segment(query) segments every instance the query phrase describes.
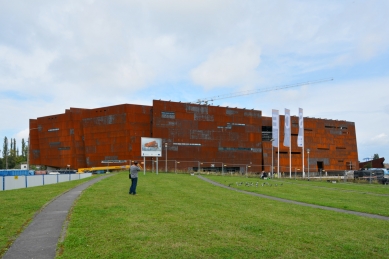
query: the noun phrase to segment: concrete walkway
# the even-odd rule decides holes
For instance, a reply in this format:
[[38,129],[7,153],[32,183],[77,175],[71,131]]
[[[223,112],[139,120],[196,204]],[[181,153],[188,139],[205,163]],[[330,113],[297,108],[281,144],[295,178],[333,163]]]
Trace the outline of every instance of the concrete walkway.
[[95,178],[76,187],[58,197],[52,201],[37,215],[34,218],[27,228],[19,236],[4,255],[2,259],[23,259],[27,258],[32,259],[51,259],[55,258],[57,244],[62,232],[63,226],[70,210],[75,201],[80,195],[83,190],[95,183],[107,177],[111,176],[111,174]]
[[283,202],[299,205],[309,207],[320,209],[333,211],[342,213],[351,214],[359,216],[372,218],[384,220],[389,220],[389,217],[372,214],[366,213],[347,210],[324,206],[311,204],[307,203],[290,200],[261,194],[241,190],[227,186],[211,180],[202,176],[198,176],[199,178],[212,184],[220,187],[239,192],[259,197],[278,201]]

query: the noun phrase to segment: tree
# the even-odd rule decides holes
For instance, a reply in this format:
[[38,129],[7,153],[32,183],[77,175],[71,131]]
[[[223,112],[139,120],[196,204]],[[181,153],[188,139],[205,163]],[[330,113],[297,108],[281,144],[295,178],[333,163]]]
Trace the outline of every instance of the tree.
[[[11,154],[13,150],[13,140],[11,137],[10,142],[10,148],[9,153]],[[7,145],[8,143],[8,138],[7,140]]]
[[4,163],[5,166],[2,167],[6,169],[8,168],[7,165],[7,158],[9,153],[8,146],[8,138],[6,137],[4,137],[3,150],[3,159],[5,160]]
[[14,169],[16,165],[16,156],[8,156],[7,163],[7,169]]
[[22,157],[26,158],[27,157],[26,154],[26,144],[24,138],[22,138],[22,144],[21,142],[22,148],[21,146],[22,155],[21,153]]
[[374,160],[375,159],[379,159],[380,158],[378,154],[374,154],[373,159]]
[[372,164],[370,160],[369,162],[364,165],[364,168],[368,168],[366,169],[372,168]]

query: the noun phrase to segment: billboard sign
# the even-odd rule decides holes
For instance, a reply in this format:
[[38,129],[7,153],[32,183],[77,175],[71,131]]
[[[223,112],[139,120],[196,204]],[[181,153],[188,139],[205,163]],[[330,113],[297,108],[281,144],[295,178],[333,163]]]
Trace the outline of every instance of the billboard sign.
[[144,157],[161,157],[162,155],[162,139],[160,138],[152,138],[142,137],[141,140],[141,156]]

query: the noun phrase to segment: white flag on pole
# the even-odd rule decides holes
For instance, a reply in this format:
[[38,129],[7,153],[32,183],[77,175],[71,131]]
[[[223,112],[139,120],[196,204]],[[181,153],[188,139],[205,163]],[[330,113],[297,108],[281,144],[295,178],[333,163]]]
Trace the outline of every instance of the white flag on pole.
[[279,139],[278,141],[279,135],[279,114],[278,110],[273,109],[272,112],[272,136],[273,140],[272,143],[273,147],[278,147]]
[[303,109],[301,108],[299,108],[299,126],[298,139],[297,143],[298,147],[303,147],[304,145],[304,124],[303,113]]
[[286,147],[290,147],[291,145],[291,130],[290,115],[290,111],[289,109],[285,109],[285,115],[284,120],[285,118],[284,129],[284,141],[283,145]]

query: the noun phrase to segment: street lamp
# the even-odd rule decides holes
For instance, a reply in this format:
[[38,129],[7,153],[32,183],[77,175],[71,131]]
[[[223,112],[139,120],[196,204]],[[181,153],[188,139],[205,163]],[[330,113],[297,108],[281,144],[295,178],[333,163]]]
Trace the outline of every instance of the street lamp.
[[310,167],[309,169],[310,164],[309,157],[310,149],[307,149],[308,159],[308,182],[310,178]]
[[166,154],[165,159],[165,172],[167,172],[167,148],[168,144],[166,142],[165,145],[165,156]]

